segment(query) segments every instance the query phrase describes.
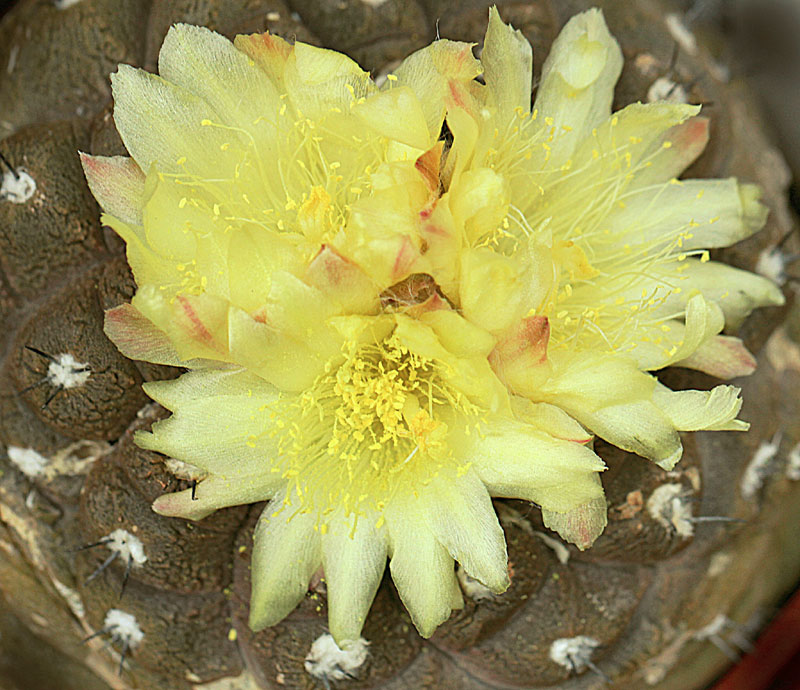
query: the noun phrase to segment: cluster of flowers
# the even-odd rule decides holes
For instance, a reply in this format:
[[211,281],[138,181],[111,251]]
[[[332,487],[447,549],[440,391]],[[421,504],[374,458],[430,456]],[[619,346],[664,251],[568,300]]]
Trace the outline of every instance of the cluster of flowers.
[[408,57],[380,87],[347,56],[267,34],[238,36],[234,42],[206,29],[181,24],[170,29],[159,55],[159,77],[122,65],[113,77],[116,124],[131,158],[82,156],[89,184],[104,211],[103,221],[123,237],[138,290],[132,302],[107,312],[106,332],[130,358],[189,368],[178,380],[145,384],[147,394],[174,413],[137,437],[138,444],[194,464],[206,473],[194,501],[190,491],[161,496],[153,508],[163,515],[200,519],[219,508],[269,499],[255,533],[251,625],[255,630],[276,623],[292,611],[321,567],[327,582],[330,632],[340,644],[357,639],[388,560],[394,584],[420,633],[428,637],[462,602],[453,562],[496,593],[509,586],[506,546],[490,497],[514,497],[540,505],[545,524],[582,549],[590,546],[606,525],[606,504],[599,476],[605,466],[590,446],[594,435],[670,470],[682,455],[679,431],[745,429],[736,387],[673,392],[648,373],[672,365],[698,369],[725,379],[752,372],[755,361],[738,339],[722,334],[757,306],[781,303],[782,293],[766,279],[710,260],[708,250],[746,238],[763,226],[766,214],[757,188],[730,180],[677,180],[677,176],[702,152],[709,132],[695,105],[636,103],[612,115],[612,96],[623,56],[597,9],[574,17],[564,28],[547,59],[533,106],[531,46],[492,9],[480,62],[469,44],[440,40]]

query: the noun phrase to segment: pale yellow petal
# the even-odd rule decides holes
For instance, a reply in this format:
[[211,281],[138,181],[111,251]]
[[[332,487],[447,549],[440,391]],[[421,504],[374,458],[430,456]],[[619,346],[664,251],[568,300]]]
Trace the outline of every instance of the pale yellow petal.
[[279,92],[284,92],[284,72],[288,58],[293,49],[292,45],[279,36],[267,32],[261,33],[235,36],[234,46],[253,60],[257,66],[262,69]]
[[683,431],[714,430],[732,430],[745,431],[749,428],[749,424],[736,419],[742,405],[742,400],[739,396],[741,390],[733,386],[722,385],[714,388],[710,391],[689,390],[673,391],[664,386],[658,386],[654,394],[653,401],[669,418],[676,429]]
[[683,322],[673,320],[648,329],[640,329],[636,336],[641,339],[646,333],[647,341],[637,342],[630,354],[642,369],[649,370],[659,369],[676,363],[689,357],[704,343],[710,340],[723,329],[725,320],[723,312],[716,303],[707,300],[699,293],[691,297],[687,303]]
[[193,363],[182,361],[165,332],[159,329],[132,305],[126,303],[105,312],[104,331],[107,336],[124,355],[131,359],[172,366],[192,366]]
[[386,137],[422,151],[426,150],[433,144],[434,140],[429,133],[422,105],[413,90],[409,87],[400,86],[371,95],[362,102],[357,103],[352,109],[353,114],[360,119],[363,127],[373,129],[377,135]]
[[474,472],[468,470],[463,476],[457,477],[453,474],[436,476],[420,493],[420,499],[427,523],[436,538],[447,550],[450,555],[463,566],[467,573],[495,592],[503,592],[509,585],[505,539],[486,488]]
[[[247,367],[257,374],[284,391],[300,392],[311,386],[318,375],[323,372],[326,360],[323,352],[316,352],[302,339],[292,337],[258,321],[241,309],[231,308],[228,315],[228,334],[231,359]],[[330,347],[337,347],[339,341],[331,338]]]
[[154,162],[161,171],[179,173],[190,171],[203,176],[232,177],[241,154],[234,155],[235,147],[224,150],[223,145],[235,140],[239,149],[244,148],[245,142],[236,133],[202,124],[217,118],[216,110],[201,98],[159,77],[126,65],[120,65],[118,71],[111,76],[114,99],[114,121],[125,146],[142,170],[149,170]]
[[[687,286],[699,290],[707,300],[717,302],[725,316],[726,327],[736,329],[741,323],[755,308],[767,306],[779,306],[785,303],[785,299],[781,290],[774,282],[762,276],[714,261],[704,261],[697,259],[687,259],[681,267],[681,276]],[[686,298],[688,290],[683,290],[681,294],[672,300],[671,304]],[[666,265],[663,270],[667,272],[670,267]]]
[[605,464],[591,449],[581,444],[557,439],[531,425],[509,420],[493,419],[481,436],[473,438],[466,451],[468,460],[473,463],[475,471],[486,486],[491,495],[532,501],[549,510],[566,512],[602,494],[602,487],[595,481],[596,473],[605,470]]
[[322,557],[319,533],[314,530],[316,516],[309,513],[295,513],[291,507],[283,507],[283,496],[279,495],[266,506],[256,526],[251,564],[252,593],[250,603],[249,627],[255,632],[279,622],[289,614],[305,596],[311,578],[321,564]]
[[502,21],[496,7],[492,6],[489,12],[489,21],[481,57],[486,85],[490,91],[501,121],[506,124],[512,120],[518,108],[523,113],[530,112],[532,80],[532,49],[526,38],[517,30]]
[[633,246],[646,245],[648,251],[654,253],[667,246],[677,252],[699,248],[725,247],[748,237],[762,228],[766,220],[767,210],[759,201],[760,189],[753,185],[739,185],[733,177],[725,180],[691,180],[664,184],[659,187],[648,187],[621,196],[621,203],[602,221],[602,226],[621,243],[628,243]]
[[619,45],[609,32],[601,11],[593,9],[577,15],[568,21],[553,44],[544,65],[535,105],[541,118],[551,118],[557,135],[553,147],[555,165],[567,160],[582,138],[610,115],[614,87],[622,69],[623,59]]
[[313,119],[323,118],[333,113],[341,112],[345,113],[362,98],[376,91],[368,73],[361,69],[355,61],[341,53],[295,41],[293,52],[289,55],[284,74],[286,90],[290,101],[296,110],[305,117]]
[[527,424],[558,439],[584,444],[592,440],[592,435],[579,423],[558,406],[547,403],[534,403],[525,398],[514,396],[512,400],[512,407],[517,418]]
[[285,480],[278,475],[254,468],[255,472],[249,475],[223,476],[213,475],[199,482],[195,488],[160,496],[152,504],[153,511],[166,517],[178,517],[191,520],[201,520],[219,509],[239,505],[245,505],[270,499],[285,486]]
[[387,548],[386,528],[375,528],[378,516],[371,513],[360,518],[355,529],[351,525],[354,515],[348,518],[341,514],[336,514],[330,518],[328,531],[321,537],[322,549],[322,558],[328,593],[328,621],[331,634],[341,648],[347,641],[358,640],[368,612],[376,593],[386,566]]
[[[275,119],[282,102],[272,80],[225,37],[204,27],[177,23],[171,27],[160,49],[158,62],[160,76],[200,97],[214,109],[220,123],[247,131],[259,138],[263,136],[274,137],[276,133]],[[264,148],[262,155],[268,154],[269,150]]]
[[[438,40],[430,45],[409,55],[393,73],[397,78],[397,85],[407,85],[415,92],[423,108],[427,125],[431,140],[438,138],[444,117],[445,109],[445,101],[459,86],[470,82],[481,73],[480,63],[473,57],[471,44],[442,40]],[[392,81],[388,81],[387,88],[392,88]]]
[[600,487],[601,495],[569,511],[562,513],[543,509],[542,513],[545,526],[557,532],[566,541],[575,544],[581,551],[589,548],[604,530],[607,524],[607,503]]
[[463,251],[460,258],[461,266],[461,281],[459,293],[460,305],[465,317],[491,333],[498,334],[503,332],[530,309],[536,293],[536,276],[532,275],[526,262],[519,258],[507,256],[486,248],[476,248]]
[[648,399],[605,407],[595,412],[585,413],[575,410],[574,414],[582,423],[600,437],[612,444],[651,460],[664,470],[671,470],[682,456],[682,446],[680,438],[670,418],[657,406]]
[[343,313],[351,314],[355,313],[368,314],[375,314],[380,307],[379,292],[368,276],[359,266],[342,256],[329,246],[323,245],[316,257],[309,263],[305,273],[305,281],[322,292],[332,300]]
[[537,401],[554,403],[582,422],[577,411],[590,412],[614,404],[620,404],[650,397],[656,382],[654,378],[641,372],[634,361],[622,354],[612,355],[588,351],[572,352],[560,349],[550,349],[550,360],[553,366],[553,374],[540,388],[536,397]]
[[[257,474],[259,470],[268,478],[270,474],[271,463],[277,451],[271,433],[275,422],[270,417],[270,407],[277,399],[277,391],[261,379],[243,371],[202,369],[187,373],[175,381],[153,382],[144,384],[145,392],[152,398],[174,412],[169,418],[154,423],[151,432],[138,432],[135,439],[138,445],[193,464],[226,480]],[[273,481],[281,478],[277,473],[273,473]]]
[[229,305],[227,300],[208,294],[178,294],[173,298],[151,285],[145,285],[138,290],[131,303],[147,318],[168,335],[181,359],[186,360],[197,358],[215,359],[221,361],[230,361],[228,339],[228,317]]
[[438,626],[449,618],[453,605],[453,591],[458,589],[454,568],[454,561],[442,544],[437,541],[428,527],[421,511],[420,500],[412,496],[404,497],[398,495],[386,509],[385,514],[389,536],[390,568],[392,578],[402,601],[420,634],[426,638],[430,637]]

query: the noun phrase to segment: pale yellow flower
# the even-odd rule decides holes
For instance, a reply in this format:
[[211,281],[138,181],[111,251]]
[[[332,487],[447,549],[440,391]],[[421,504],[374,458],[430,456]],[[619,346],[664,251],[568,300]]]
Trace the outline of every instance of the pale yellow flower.
[[[665,103],[635,104],[611,114],[613,89],[622,67],[622,53],[597,9],[573,17],[561,32],[545,64],[535,102],[530,108],[531,54],[528,42],[492,12],[482,58],[486,87],[469,83],[450,90],[447,121],[455,140],[447,160],[442,214],[463,236],[457,299],[466,317],[500,338],[492,361],[498,376],[518,395],[559,406],[601,438],[671,469],[682,455],[679,431],[748,428],[735,418],[741,406],[736,387],[720,386],[709,392],[671,391],[645,373],[671,365],[695,368],[725,379],[751,373],[756,362],[738,339],[720,334],[725,326],[736,328],[754,307],[783,303],[781,291],[765,278],[709,260],[709,249],[727,246],[762,228],[767,214],[755,186],[727,180],[677,180],[677,176],[702,152],[708,137],[707,121],[696,117],[700,107]],[[535,368],[530,360],[546,350],[547,357]],[[527,361],[519,342],[528,339]],[[533,323],[540,324],[532,341],[529,335]]]
[[[593,432],[669,467],[680,457],[677,428],[742,428],[736,389],[672,394],[643,371],[676,363],[735,374],[751,363],[738,341],[718,337],[725,316],[731,322],[758,304],[778,303],[780,293],[761,279],[738,271],[735,298],[722,296],[731,269],[691,258],[696,249],[729,243],[759,228],[764,218],[754,188],[724,182],[693,183],[664,184],[696,156],[705,132],[683,123],[694,111],[676,106],[636,106],[609,120],[611,93],[622,59],[598,12],[581,15],[567,25],[546,66],[535,117],[530,114],[530,46],[492,12],[481,66],[467,44],[439,41],[407,58],[380,89],[346,56],[268,35],[238,36],[234,44],[208,30],[179,24],[170,31],[160,52],[158,77],[122,65],[114,77],[115,121],[132,158],[82,157],[90,187],[106,212],[103,220],[123,237],[138,289],[132,303],[107,312],[106,332],[127,356],[191,369],[177,380],[145,384],[146,393],[174,413],[135,438],[140,445],[194,464],[206,473],[193,501],[189,490],[158,498],[156,512],[198,520],[222,507],[271,499],[256,527],[252,572],[251,627],[275,624],[292,611],[321,567],[327,582],[330,631],[339,644],[358,637],[386,565],[419,632],[427,636],[462,603],[453,562],[498,594],[508,586],[506,546],[490,497],[524,498],[541,506],[545,523],[581,548],[589,546],[605,526],[606,503],[598,476],[605,466],[588,446]],[[455,139],[451,149],[439,138],[445,116]]]

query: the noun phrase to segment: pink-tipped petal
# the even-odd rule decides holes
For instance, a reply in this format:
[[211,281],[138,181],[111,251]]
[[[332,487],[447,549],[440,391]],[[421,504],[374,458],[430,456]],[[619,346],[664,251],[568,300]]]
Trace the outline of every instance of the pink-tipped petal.
[[126,303],[105,312],[104,332],[123,354],[130,359],[147,361],[152,363],[176,366],[186,366],[186,362],[182,361],[167,335],[158,328],[132,305]]
[[697,370],[724,380],[752,374],[756,368],[756,359],[747,349],[739,338],[719,335],[706,341],[689,357],[675,364],[679,366]]
[[125,156],[106,157],[102,156],[94,156],[81,152],[79,155],[90,190],[104,211],[128,224],[141,225],[145,175],[133,159]]
[[377,313],[379,306],[379,295],[371,280],[357,265],[341,255],[329,245],[323,245],[316,257],[312,260],[307,269],[305,279],[308,284],[320,290],[333,300],[346,313],[359,313],[368,314]]
[[547,350],[550,333],[549,318],[542,316],[531,316],[523,319],[514,325],[489,355],[489,360],[498,377],[517,394],[524,395],[533,388],[543,375],[547,374]]

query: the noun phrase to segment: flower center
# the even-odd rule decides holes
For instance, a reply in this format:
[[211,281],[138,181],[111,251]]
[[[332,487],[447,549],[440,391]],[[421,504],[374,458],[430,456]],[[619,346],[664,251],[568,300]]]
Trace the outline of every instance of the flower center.
[[467,434],[476,427],[479,409],[446,383],[441,372],[442,364],[409,351],[393,334],[381,342],[369,344],[347,343],[344,348],[344,361],[319,377],[312,388],[298,397],[283,398],[269,409],[275,421],[272,434],[278,444],[272,471],[281,473],[292,485],[284,506],[294,506],[297,512],[317,512],[319,530],[326,531],[326,516],[338,508],[356,521],[368,511],[381,511],[401,485],[406,490],[427,484],[446,464],[463,472],[446,443],[452,425],[462,426]]

